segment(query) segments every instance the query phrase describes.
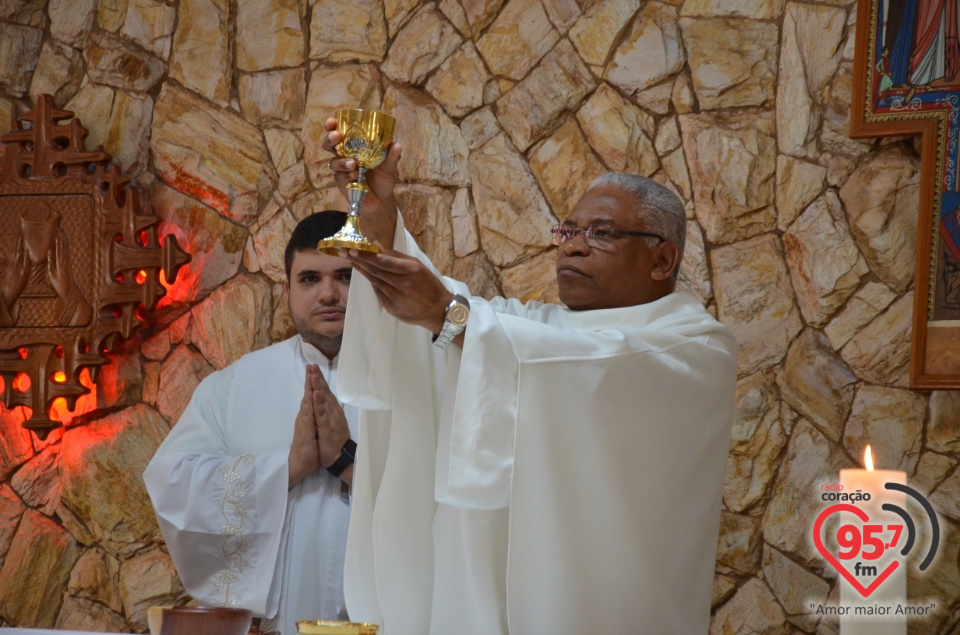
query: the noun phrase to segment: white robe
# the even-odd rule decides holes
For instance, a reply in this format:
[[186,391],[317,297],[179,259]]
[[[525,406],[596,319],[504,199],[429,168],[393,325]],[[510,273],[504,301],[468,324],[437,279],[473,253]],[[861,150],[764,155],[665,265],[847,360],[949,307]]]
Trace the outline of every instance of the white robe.
[[[341,363],[340,396],[361,407],[358,469],[354,477],[354,505],[345,570],[346,601],[352,618],[383,624],[382,635],[457,635],[625,633],[690,634],[708,631],[723,480],[733,414],[737,366],[735,338],[691,294],[679,291],[648,305],[577,313],[556,305],[473,298],[463,346],[438,351],[426,330],[398,322],[381,309],[367,280],[357,275],[352,283]],[[395,246],[427,262],[410,235],[399,226]],[[449,289],[464,293],[464,285],[445,278]]]
[[[271,621],[284,635],[296,635],[296,620],[343,618],[342,571],[350,512],[350,498],[341,493],[341,481],[320,470],[288,490],[288,456],[304,386],[306,365],[315,362],[336,395],[338,365],[297,336],[247,355],[225,369],[207,376],[194,391],[191,401],[147,467],[144,477],[166,544],[187,592],[204,605],[247,608]],[[356,439],[358,412],[348,405],[345,410],[352,437]]]

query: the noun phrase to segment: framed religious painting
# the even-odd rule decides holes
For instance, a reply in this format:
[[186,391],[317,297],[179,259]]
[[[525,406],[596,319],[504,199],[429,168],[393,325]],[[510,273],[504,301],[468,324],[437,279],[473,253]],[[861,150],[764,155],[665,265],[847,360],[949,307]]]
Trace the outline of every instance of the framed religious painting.
[[919,389],[960,389],[960,183],[958,179],[958,156],[960,129],[960,44],[958,40],[958,0],[858,0],[853,96],[851,107],[851,137],[872,137],[921,135],[921,173],[910,369],[910,386]]

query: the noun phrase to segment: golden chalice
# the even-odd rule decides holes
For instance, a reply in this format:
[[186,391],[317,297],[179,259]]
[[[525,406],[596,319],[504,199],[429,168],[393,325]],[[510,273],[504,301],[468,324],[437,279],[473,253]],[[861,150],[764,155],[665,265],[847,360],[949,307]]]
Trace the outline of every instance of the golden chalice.
[[360,229],[360,219],[359,215],[361,204],[368,190],[365,180],[366,171],[379,165],[386,158],[387,148],[393,139],[395,121],[393,117],[377,111],[357,109],[344,109],[336,111],[337,129],[343,139],[336,147],[337,155],[343,158],[352,158],[357,161],[359,178],[347,185],[347,196],[350,208],[344,227],[337,234],[319,242],[317,249],[331,255],[337,255],[340,249],[355,249],[376,253],[380,250],[363,236]]

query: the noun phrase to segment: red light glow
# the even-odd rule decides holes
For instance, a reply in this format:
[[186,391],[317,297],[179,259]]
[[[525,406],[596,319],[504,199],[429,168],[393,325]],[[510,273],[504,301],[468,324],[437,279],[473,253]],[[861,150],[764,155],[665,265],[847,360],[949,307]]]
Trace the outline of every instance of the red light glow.
[[66,374],[62,371],[55,371],[53,375],[53,381],[56,383],[64,383],[66,380]]
[[12,382],[12,386],[15,391],[22,393],[26,393],[31,387],[31,381],[29,376],[25,373],[18,373]]
[[137,284],[143,284],[147,279],[147,272],[144,270],[140,270],[136,275],[135,279]]
[[82,396],[78,399],[72,412],[68,409],[66,400],[62,397],[56,398],[53,402],[48,411],[48,416],[52,419],[63,423],[67,425],[75,418],[92,411],[96,408],[97,402],[97,387],[91,380],[87,369],[83,369],[79,375],[80,384],[88,388],[91,392]]

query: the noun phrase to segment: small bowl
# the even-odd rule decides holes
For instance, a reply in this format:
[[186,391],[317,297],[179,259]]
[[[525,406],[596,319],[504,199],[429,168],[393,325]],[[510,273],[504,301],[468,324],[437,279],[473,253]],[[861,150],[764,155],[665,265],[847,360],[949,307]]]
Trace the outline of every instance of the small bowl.
[[297,621],[297,628],[299,635],[377,635],[379,627],[377,624],[345,622],[341,621]]
[[160,635],[196,635],[201,633],[205,635],[247,635],[251,625],[253,617],[251,610],[227,608],[186,607],[163,608]]

